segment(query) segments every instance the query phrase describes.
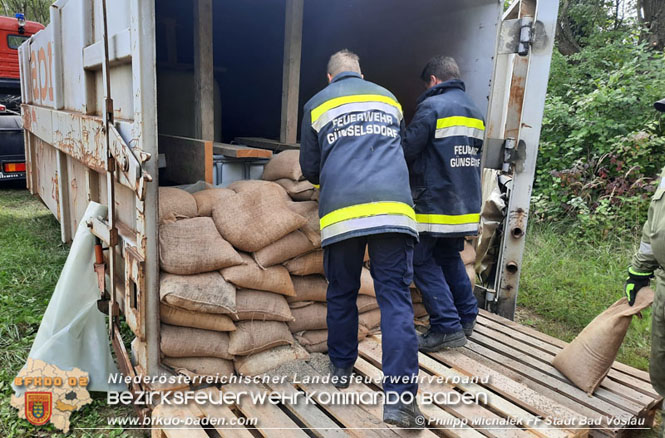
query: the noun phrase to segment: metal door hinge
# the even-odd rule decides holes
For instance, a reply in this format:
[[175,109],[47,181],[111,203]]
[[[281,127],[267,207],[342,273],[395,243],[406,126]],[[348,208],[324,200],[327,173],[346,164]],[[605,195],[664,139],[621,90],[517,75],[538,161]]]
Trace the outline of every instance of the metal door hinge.
[[518,19],[504,20],[501,25],[501,29],[499,36],[498,54],[510,54],[514,53],[523,56],[528,55],[531,48],[533,47],[537,48],[541,46],[546,37],[543,24],[539,21],[534,21],[533,17],[523,17]]

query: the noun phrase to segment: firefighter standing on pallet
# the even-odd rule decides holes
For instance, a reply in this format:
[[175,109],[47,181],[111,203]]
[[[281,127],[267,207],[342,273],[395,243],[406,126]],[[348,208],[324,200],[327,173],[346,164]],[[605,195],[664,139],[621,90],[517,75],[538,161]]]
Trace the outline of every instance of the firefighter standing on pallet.
[[478,305],[459,253],[464,247],[464,236],[477,235],[481,204],[480,162],[484,131],[484,124],[482,115],[465,93],[465,86],[460,77],[459,69],[453,57],[436,56],[429,61],[420,76],[429,88],[418,100],[416,112],[406,131],[403,146],[410,173],[411,188],[414,200],[420,238],[414,252],[414,281],[423,296],[423,301],[430,317],[430,330],[419,338],[419,347],[422,352],[463,346],[472,332],[478,312]]
[[333,54],[328,64],[329,85],[305,103],[301,137],[300,162],[303,174],[312,184],[320,184],[319,208],[325,273],[329,283],[327,294],[327,317],[330,370],[336,387],[347,387],[358,355],[358,310],[356,304],[365,249],[368,245],[377,300],[380,307],[383,354],[382,358],[383,372],[387,379],[402,378],[408,381],[383,383],[386,393],[400,394],[404,403],[384,404],[384,422],[405,427],[421,427],[425,421],[416,403],[418,364],[417,339],[409,286],[412,280],[412,256],[417,233],[412,198],[409,190],[408,171],[401,146],[402,109],[391,92],[362,78],[357,55],[344,50]]
[[[648,219],[643,227],[642,236],[638,252],[634,256],[631,265],[628,270],[628,278],[625,284],[625,293],[630,305],[634,303],[636,295],[641,288],[649,285],[650,280],[655,274],[658,280],[652,309],[652,326],[651,353],[649,362],[651,383],[655,389],[661,396],[665,397],[665,273],[663,269],[665,265],[665,167],[662,172],[659,185],[652,199],[648,213]],[[657,110],[665,113],[665,98],[654,105]]]

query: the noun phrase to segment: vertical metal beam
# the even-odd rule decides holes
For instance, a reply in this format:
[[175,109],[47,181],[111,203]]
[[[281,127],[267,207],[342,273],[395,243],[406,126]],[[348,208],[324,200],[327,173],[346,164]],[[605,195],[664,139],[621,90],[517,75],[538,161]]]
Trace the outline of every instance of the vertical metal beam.
[[298,124],[298,110],[301,58],[302,34],[304,0],[286,0],[285,27],[283,67],[281,121],[280,136],[280,143],[296,143]]
[[61,232],[61,240],[66,243],[71,241],[72,237],[71,230],[71,215],[69,197],[69,181],[67,161],[67,155],[63,152],[57,149],[56,154],[57,177],[58,187],[58,207],[60,214],[59,216]]
[[130,4],[131,8],[131,23],[130,21],[134,107],[134,136],[137,140],[130,145],[150,154],[154,157],[143,164],[144,170],[153,176],[153,181],[146,185],[145,201],[136,200],[136,211],[137,251],[144,258],[145,280],[145,313],[146,361],[144,371],[151,376],[160,374],[159,362],[160,354],[159,275],[158,231],[158,194],[159,178],[158,167],[157,100],[156,96],[155,1],[132,0]]
[[53,79],[54,95],[54,105],[55,109],[60,109],[64,108],[63,77],[63,63],[62,38],[61,11],[59,6],[57,3],[50,6],[50,18],[52,27],[53,37],[54,81]]
[[195,88],[194,95],[195,115],[194,120],[196,137],[203,140],[214,140],[215,136],[214,115],[214,86],[213,63],[213,45],[212,0],[194,0],[194,78]]
[[[506,119],[505,136],[515,135],[518,144],[522,142],[525,157],[513,165],[513,178],[498,265],[498,301],[495,307],[497,313],[507,318],[514,319],[522,262],[532,186],[535,175],[535,169],[554,39],[558,7],[558,2],[548,1],[522,0],[520,7],[520,16],[533,16],[536,30],[536,38],[525,61],[517,58],[515,62],[511,87],[509,113]],[[524,80],[520,91],[513,88],[517,88],[523,75]]]
[[[88,71],[84,70],[82,78],[83,78],[83,87],[84,103],[81,112],[85,114],[94,114],[96,111],[96,84],[95,77],[96,73],[92,71]],[[81,28],[81,35],[83,46],[84,48],[90,45],[94,42],[93,27],[93,2],[89,1],[83,1],[81,4],[82,13]],[[80,55],[83,57],[83,50]]]

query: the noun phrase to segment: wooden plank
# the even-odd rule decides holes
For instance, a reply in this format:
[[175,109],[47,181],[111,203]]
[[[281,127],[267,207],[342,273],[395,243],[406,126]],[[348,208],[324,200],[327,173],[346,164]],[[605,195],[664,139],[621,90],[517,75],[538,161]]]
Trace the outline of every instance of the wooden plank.
[[[338,404],[320,404],[321,408],[341,424],[348,428],[347,431],[354,436],[359,438],[374,437],[378,438],[385,437],[397,437],[401,436],[397,432],[390,428],[378,418],[371,416],[354,406]],[[318,403],[320,402],[320,393],[326,393],[333,394],[341,392],[331,384],[319,384],[303,383],[301,382],[296,385],[309,394],[312,394],[312,398]],[[306,371],[308,375],[320,375],[317,371],[309,365],[302,366]]]
[[239,144],[254,147],[272,150],[277,152],[280,151],[294,149],[300,149],[300,145],[297,143],[289,143],[281,142],[277,140],[263,138],[253,137],[236,137],[234,141]]
[[[393,425],[384,424],[384,427],[394,431],[403,436],[416,436],[424,438],[434,438],[438,436],[430,430],[425,428],[421,430],[411,430],[404,428],[400,428]],[[363,383],[359,383],[356,381],[352,381],[348,388],[342,389],[339,391],[346,393],[354,394],[355,393],[359,394],[371,392],[376,392]],[[376,418],[382,419],[383,413],[383,406],[380,404],[367,404],[363,403],[356,406]],[[471,432],[469,432],[463,436],[451,433],[444,435],[451,438],[482,438],[482,435],[471,429]],[[435,416],[435,412],[430,412],[430,416]],[[423,411],[423,413],[426,417],[428,414]]]
[[248,146],[214,142],[213,145],[213,154],[221,154],[228,157],[235,158],[271,158],[273,154],[272,150],[250,147]]
[[[208,403],[194,405],[201,411],[201,415],[210,418],[223,419],[226,424],[214,426],[219,435],[223,438],[253,438],[253,435],[243,426],[231,426],[232,422],[236,422],[238,418],[228,406],[224,405],[219,405]],[[216,388],[212,387],[199,390],[205,392],[212,393],[221,392]]]
[[[465,418],[464,416],[451,414],[447,409],[447,405],[442,406],[434,405],[428,406],[420,404],[421,411],[429,418],[435,418],[441,420],[443,424],[453,424],[457,418]],[[485,436],[470,426],[463,426],[453,429],[449,429],[444,426],[437,429],[435,425],[429,426],[438,432],[442,433],[446,436],[450,436],[464,438],[480,437]],[[375,381],[381,381],[383,377],[383,372],[373,364],[362,358],[358,358],[354,366],[357,371]],[[488,433],[487,436],[492,437],[529,437],[530,435],[519,430],[509,428],[498,432],[509,432],[507,433]],[[439,392],[447,392],[453,390],[442,386],[435,388],[427,387],[427,390]],[[488,411],[484,411],[490,416],[499,417]],[[513,431],[522,432],[524,435],[509,433]],[[425,385],[420,385],[419,392],[423,390]],[[425,373],[421,372],[421,375],[427,377]],[[458,406],[452,406],[452,411]],[[462,406],[472,406],[474,405],[459,405]],[[479,404],[474,406],[479,408]]]
[[[167,419],[176,418],[183,420],[183,425],[185,419],[198,417],[188,406],[172,405],[159,405],[152,411],[152,419],[161,418],[167,420]],[[174,425],[173,428],[166,426],[161,428],[161,436],[165,436],[169,438],[209,438],[206,432],[201,428],[194,428],[190,426],[185,429],[180,425]]]
[[[500,417],[491,411],[478,404],[465,404],[461,403],[456,405],[439,405],[442,409],[459,418],[466,418],[471,425],[474,420],[483,419],[487,419],[498,420]],[[362,368],[366,362],[376,368],[374,365],[380,366],[382,358],[380,349],[376,343],[364,342],[359,345],[359,352],[363,357],[359,358],[356,363],[356,368],[363,374],[368,375],[368,369]],[[486,435],[492,438],[526,438],[534,436],[531,433],[524,431],[513,426],[509,426],[504,429],[488,429],[481,431]],[[420,386],[418,390],[449,394],[454,391],[450,385],[429,383],[426,379],[433,375],[420,369],[419,376],[424,377],[423,382]]]
[[[303,403],[285,403],[284,406],[306,426],[315,436],[323,438],[338,438],[346,437],[350,436],[315,405]],[[291,384],[273,384],[269,383],[265,385],[273,391],[289,395],[294,394],[298,392]]]
[[569,430],[573,436],[588,436],[588,430],[580,430],[575,425],[581,424],[584,417],[568,408],[505,376],[496,370],[479,363],[457,351],[448,351],[444,353],[432,353],[431,356],[441,361],[445,359],[445,363],[467,375],[489,377],[489,381],[486,386],[511,401],[517,403],[521,406],[528,406],[530,411],[534,412],[544,417],[549,417],[563,420],[568,424],[572,424],[575,429]]
[[213,142],[184,137],[165,135],[159,135],[159,150],[165,154],[166,158],[166,167],[164,170],[164,178],[178,184],[190,184],[202,180],[212,184],[212,162]]
[[[501,373],[510,378],[527,386],[538,393],[574,410],[587,418],[600,419],[601,423],[601,429],[591,429],[590,432],[601,432],[608,436],[614,436],[618,429],[615,427],[609,427],[607,417],[600,412],[578,402],[564,394],[542,385],[538,382],[527,378],[512,370],[505,367],[501,369]],[[463,348],[462,353],[478,362],[491,368],[497,366],[497,363],[490,359],[467,348]]]
[[[480,310],[480,314],[481,316],[517,330],[558,347],[561,349],[568,345],[566,342],[540,332],[530,327],[520,324],[484,310]],[[627,373],[644,381],[650,383],[650,378],[649,373],[615,361],[612,366],[617,370]]]
[[281,143],[295,143],[297,138],[300,75],[303,17],[304,0],[286,0],[285,27],[283,62],[282,93],[281,120],[280,139]]
[[[566,383],[571,382],[553,366],[551,364],[554,356],[551,354],[530,346],[520,341],[478,324],[473,332],[477,334],[473,337],[474,341],[500,352],[503,351],[502,345],[511,347],[524,354],[521,361],[554,377]],[[610,379],[603,379],[600,389],[602,395],[606,390],[628,399],[642,406],[649,407],[656,402],[654,398],[644,394],[624,385]]]
[[623,418],[634,415],[629,411],[617,406],[607,401],[594,396],[589,396],[583,391],[571,385],[568,385],[541,372],[533,369],[523,364],[511,357],[500,354],[473,341],[467,342],[467,348],[483,356],[493,360],[493,361],[549,388],[562,393],[580,403],[611,417],[619,417]]
[[[279,429],[279,434],[281,438],[304,438],[309,437],[300,427],[275,405],[269,403],[261,404],[256,404],[252,402],[251,398],[249,396],[240,398],[240,403],[235,406],[247,417],[257,418],[258,422],[255,427],[264,436],[274,436],[276,429]],[[266,389],[253,384],[233,384],[223,386],[222,392],[232,392],[238,394],[242,392],[252,392],[254,393],[267,392]]]
[[[483,394],[487,394],[487,403],[494,411],[507,418],[513,418],[520,421],[523,426],[528,430],[541,437],[570,437],[571,435],[567,432],[557,428],[551,428],[545,425],[541,425],[535,416],[517,405],[499,396],[488,391],[480,385],[473,383],[451,383],[452,385],[475,396]],[[419,361],[421,367],[433,374],[452,379],[455,378],[464,379],[463,375],[428,356],[422,353],[418,353]],[[378,341],[381,338],[377,336],[372,336],[365,339],[361,344],[374,342],[377,345],[372,348],[381,349]]]
[[194,44],[194,132],[199,139],[213,141],[215,140],[214,107],[213,39],[212,0],[194,0],[194,18],[193,22]]
[[[492,320],[481,317],[479,317],[477,326],[480,331],[484,328],[492,331],[490,337],[494,337],[494,333],[501,332],[512,339],[516,339],[525,345],[528,345],[537,349],[539,356],[543,354],[548,357],[552,357],[562,350],[560,348],[535,338],[507,326],[505,326]],[[646,382],[638,378],[613,368],[611,368],[607,376],[612,380],[618,382],[627,387],[631,388],[652,398],[656,401],[663,399],[655,391],[649,382]]]

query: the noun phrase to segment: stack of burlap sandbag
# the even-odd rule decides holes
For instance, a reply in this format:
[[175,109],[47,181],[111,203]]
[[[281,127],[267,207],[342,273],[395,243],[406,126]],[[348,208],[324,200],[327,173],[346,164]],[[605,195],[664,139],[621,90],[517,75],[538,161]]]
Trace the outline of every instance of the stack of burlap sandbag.
[[[235,370],[243,374],[259,374],[289,361],[306,357],[308,353],[296,345],[287,323],[293,320],[286,298],[295,294],[288,270],[271,260],[279,256],[269,252],[269,247],[283,240],[307,223],[307,219],[291,210],[286,192],[277,184],[261,181],[243,181],[231,185],[228,189],[221,188],[207,189],[191,194],[175,188],[160,188],[160,263],[162,271],[160,284],[161,312],[161,347],[164,364],[182,372],[198,375],[230,375]],[[264,256],[265,265],[258,265],[259,253]]]

